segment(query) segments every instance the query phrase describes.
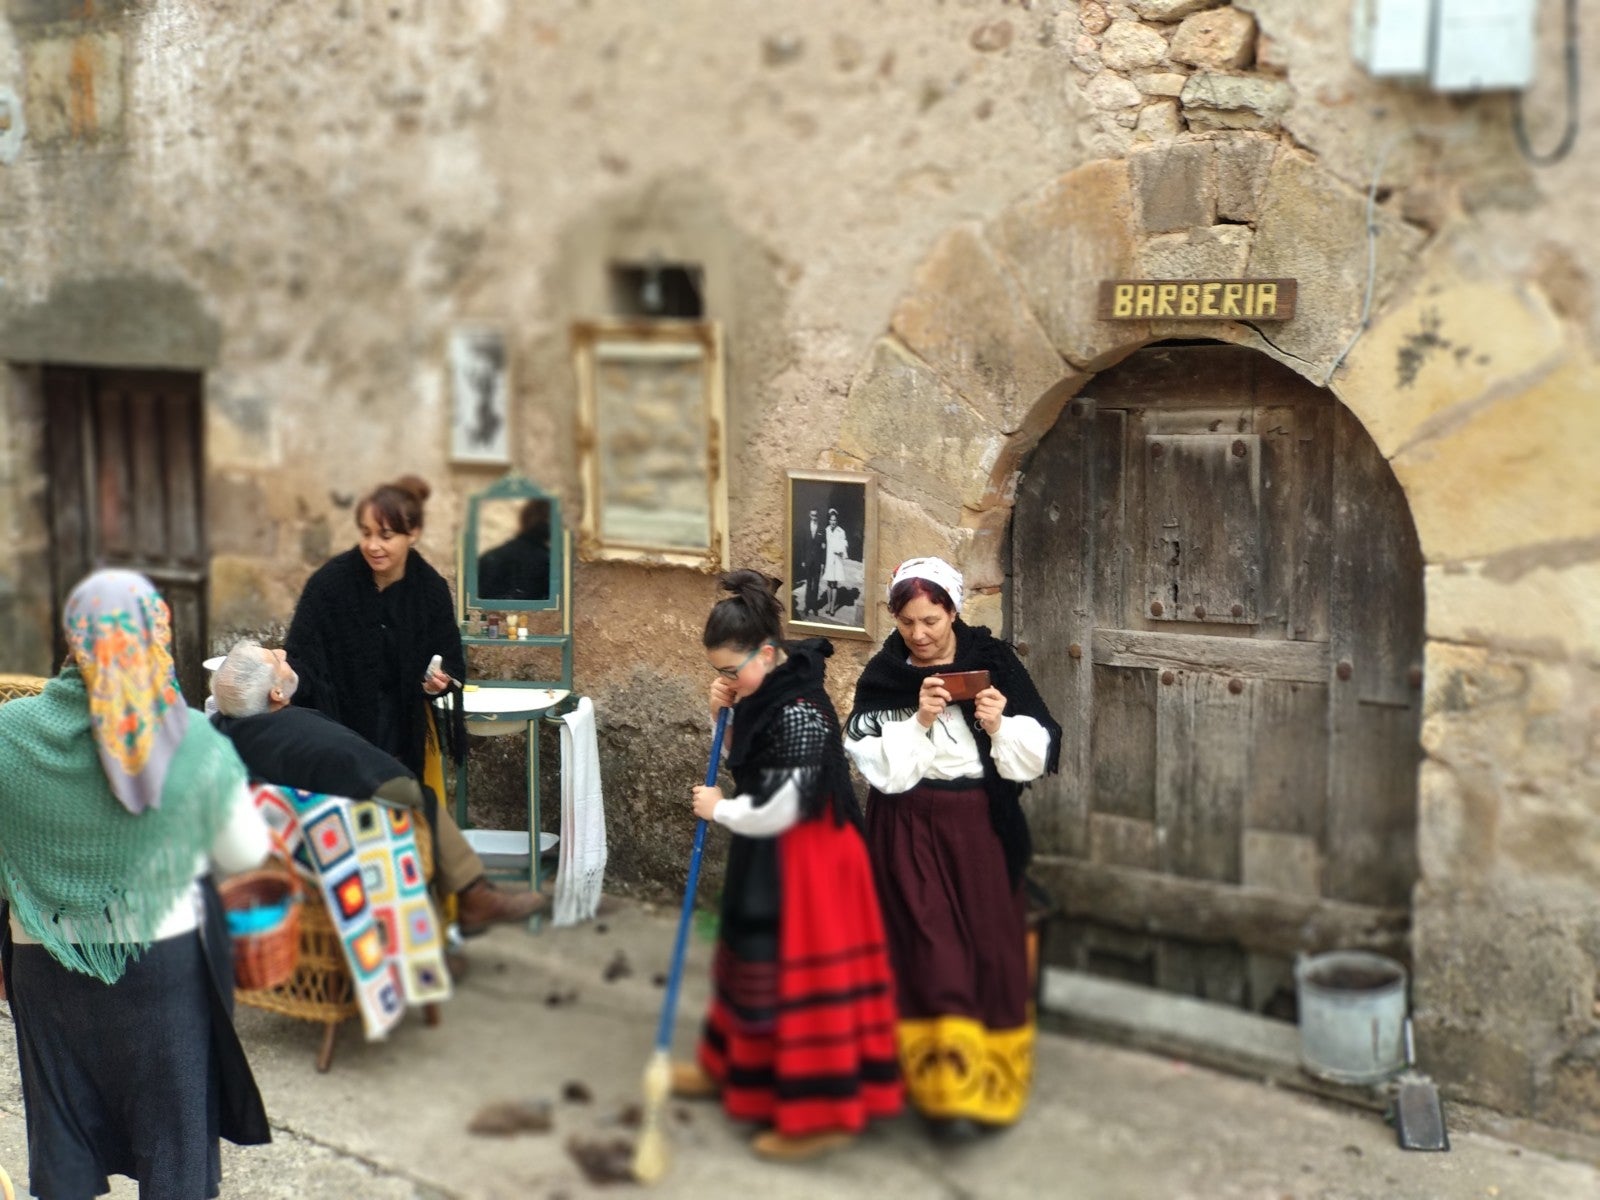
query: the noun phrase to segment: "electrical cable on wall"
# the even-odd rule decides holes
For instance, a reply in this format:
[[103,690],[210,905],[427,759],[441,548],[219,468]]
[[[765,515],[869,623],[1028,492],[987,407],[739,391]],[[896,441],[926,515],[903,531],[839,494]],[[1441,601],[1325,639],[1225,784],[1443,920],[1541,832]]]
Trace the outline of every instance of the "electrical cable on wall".
[[1565,35],[1566,99],[1567,120],[1561,139],[1551,151],[1542,154],[1534,150],[1528,137],[1523,108],[1523,95],[1520,91],[1513,96],[1512,127],[1517,146],[1524,157],[1536,166],[1549,166],[1565,158],[1574,146],[1579,127],[1581,69],[1579,59],[1578,14],[1578,0],[1565,0],[1564,21]]
[[1329,367],[1322,386],[1326,387],[1370,324],[1376,284],[1377,266],[1377,239],[1380,232],[1377,217],[1377,196],[1387,159],[1397,143],[1409,136],[1413,136],[1416,131],[1402,130],[1390,136],[1383,145],[1377,158],[1367,196],[1366,210],[1367,258],[1367,275],[1361,316],[1354,334]]

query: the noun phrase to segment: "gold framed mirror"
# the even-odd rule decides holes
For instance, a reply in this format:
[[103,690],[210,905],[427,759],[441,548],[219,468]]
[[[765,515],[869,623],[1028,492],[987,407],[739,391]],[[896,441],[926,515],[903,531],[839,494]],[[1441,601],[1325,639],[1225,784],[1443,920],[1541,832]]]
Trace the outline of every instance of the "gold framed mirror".
[[584,510],[579,540],[580,558],[686,566],[709,572],[725,569],[729,557],[724,434],[725,420],[721,331],[716,322],[674,321],[577,322],[573,328],[573,346],[580,401],[578,443],[584,490]]

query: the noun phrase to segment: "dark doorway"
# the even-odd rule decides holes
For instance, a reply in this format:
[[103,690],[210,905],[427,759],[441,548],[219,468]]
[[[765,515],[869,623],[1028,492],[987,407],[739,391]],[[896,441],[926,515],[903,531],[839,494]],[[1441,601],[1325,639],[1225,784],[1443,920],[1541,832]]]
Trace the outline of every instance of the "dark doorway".
[[1371,438],[1335,397],[1261,354],[1223,345],[1152,346],[1092,380],[1039,445],[1018,493],[1014,530],[1013,628],[1036,678],[1065,727],[1061,772],[1031,793],[1040,871],[1070,910],[1069,935],[1052,943],[1066,966],[1285,1017],[1292,1012],[1291,960],[1298,953],[1361,945],[1404,957],[1415,866],[1423,621],[1422,559],[1403,492]]
[[203,668],[208,558],[204,533],[201,380],[197,373],[88,369],[51,366],[43,371],[47,427],[56,662],[65,655],[60,620],[63,603],[74,584],[93,568],[119,567],[143,572],[158,587],[172,611],[175,662],[181,687],[189,704],[200,705],[206,693]]

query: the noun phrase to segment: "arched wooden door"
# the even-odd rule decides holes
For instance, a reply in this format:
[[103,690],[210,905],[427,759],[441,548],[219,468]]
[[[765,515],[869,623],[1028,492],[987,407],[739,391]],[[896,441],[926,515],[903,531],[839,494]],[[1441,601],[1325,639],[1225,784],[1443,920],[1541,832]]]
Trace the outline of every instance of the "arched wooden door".
[[1293,954],[1361,944],[1403,956],[1413,882],[1423,615],[1421,559],[1404,495],[1371,438],[1333,396],[1261,354],[1217,344],[1150,347],[1095,379],[1040,443],[1018,491],[1013,534],[1013,631],[1026,663],[1065,728],[1061,773],[1029,793],[1040,875],[1068,908],[1067,937],[1053,940],[1051,958],[1079,968],[1262,1011],[1291,1012]]

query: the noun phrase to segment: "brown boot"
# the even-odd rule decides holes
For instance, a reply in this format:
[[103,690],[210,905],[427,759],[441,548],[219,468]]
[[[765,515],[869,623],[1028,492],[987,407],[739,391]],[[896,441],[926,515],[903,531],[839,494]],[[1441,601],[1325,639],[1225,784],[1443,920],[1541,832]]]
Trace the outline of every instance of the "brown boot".
[[718,1096],[720,1089],[716,1081],[696,1062],[674,1061],[671,1065],[671,1076],[670,1091],[672,1096],[682,1099],[710,1099]]
[[855,1135],[841,1131],[832,1131],[800,1136],[785,1136],[771,1129],[755,1136],[751,1143],[752,1148],[757,1155],[768,1160],[796,1162],[815,1158],[848,1145],[854,1140]]
[[493,924],[524,922],[533,916],[545,912],[550,907],[548,898],[537,892],[501,890],[487,879],[481,879],[458,894],[457,924],[462,937],[473,937],[483,933]]

